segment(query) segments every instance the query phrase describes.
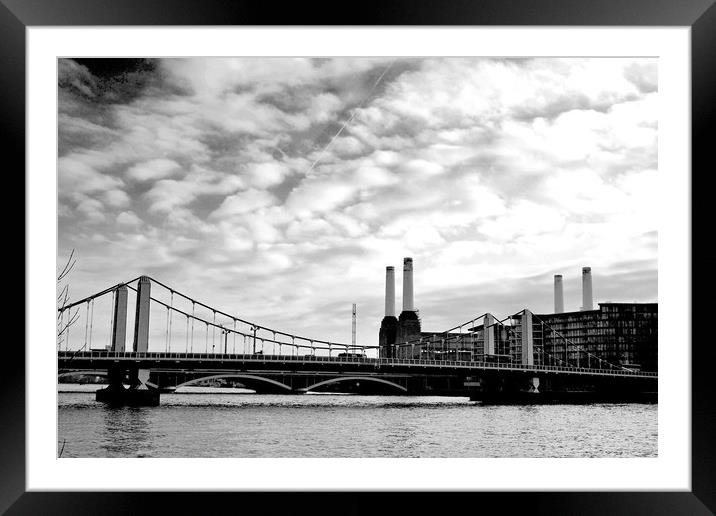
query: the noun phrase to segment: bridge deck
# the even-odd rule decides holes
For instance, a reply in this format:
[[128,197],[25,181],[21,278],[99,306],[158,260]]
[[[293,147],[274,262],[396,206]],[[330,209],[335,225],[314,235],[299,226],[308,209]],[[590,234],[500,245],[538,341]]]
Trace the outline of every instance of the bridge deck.
[[530,371],[602,376],[658,378],[658,373],[640,371],[558,366],[532,365],[470,361],[430,360],[381,358],[339,357],[304,355],[282,355],[198,353],[130,352],[94,351],[77,352],[69,351],[58,351],[58,358],[62,369],[68,369],[71,361],[84,362],[91,361],[96,366],[103,363],[128,362],[153,363],[160,367],[182,363],[198,364],[209,361],[215,363],[220,362],[225,369],[240,365],[263,364],[303,364],[328,365],[332,364],[345,366],[351,364],[377,367],[418,367],[437,371],[444,368],[467,370],[504,370],[526,372]]

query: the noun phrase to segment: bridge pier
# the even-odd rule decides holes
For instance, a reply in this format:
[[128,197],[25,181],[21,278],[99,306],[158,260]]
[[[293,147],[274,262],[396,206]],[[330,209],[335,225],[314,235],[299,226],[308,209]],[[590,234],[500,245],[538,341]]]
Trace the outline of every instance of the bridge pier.
[[479,377],[478,381],[470,382],[475,388],[470,394],[470,400],[491,404],[531,404],[554,403],[578,404],[599,403],[657,403],[657,387],[655,378],[645,383],[643,379],[633,378],[606,377],[593,375],[577,375],[548,372],[537,375],[532,372],[525,372],[508,378],[497,373],[485,373]]
[[510,404],[514,403],[523,404],[539,403],[544,402],[545,398],[544,393],[540,391],[540,377],[531,374],[507,378],[494,375],[481,378],[479,382],[480,387],[470,394],[470,401],[480,401],[484,403],[499,404]]
[[[108,368],[108,387],[96,391],[96,401],[103,402],[111,405],[120,406],[159,406],[160,394],[158,390],[149,388],[145,383],[149,377],[149,370],[134,369],[128,370],[120,366],[113,366]],[[129,386],[125,388],[124,384],[125,380],[128,381]]]

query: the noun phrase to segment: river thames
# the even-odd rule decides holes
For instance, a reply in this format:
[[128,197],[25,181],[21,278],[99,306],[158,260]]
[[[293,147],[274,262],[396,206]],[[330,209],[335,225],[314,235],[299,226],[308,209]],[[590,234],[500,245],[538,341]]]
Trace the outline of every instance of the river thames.
[[61,385],[58,394],[58,452],[63,457],[174,457],[210,458],[225,457],[319,457],[338,458],[403,457],[470,458],[489,457],[657,457],[657,404],[527,405],[483,405],[458,397],[373,396],[330,394],[282,395],[256,395],[233,389],[186,387],[183,393],[163,394],[160,407],[110,408],[94,400],[96,385]]

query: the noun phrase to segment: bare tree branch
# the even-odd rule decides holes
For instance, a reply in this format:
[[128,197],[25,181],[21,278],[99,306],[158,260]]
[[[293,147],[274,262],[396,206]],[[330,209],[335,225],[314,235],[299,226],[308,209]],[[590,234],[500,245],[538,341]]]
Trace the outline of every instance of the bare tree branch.
[[71,271],[76,263],[76,259],[73,260],[75,250],[73,249],[61,273],[58,275],[57,280],[59,282],[63,280]]
[[57,333],[58,338],[62,337],[66,333],[70,326],[72,326],[79,318],[79,308],[76,309],[70,316],[68,321],[64,323],[58,320],[58,335]]
[[[58,307],[57,322],[57,345],[59,346],[66,335],[69,329],[79,318],[79,307],[73,312],[71,309],[65,310],[69,302],[69,284],[65,284],[60,290],[57,296]],[[68,276],[73,269],[76,263],[74,248],[70,254],[61,271],[57,277],[57,283],[59,288],[61,282]],[[65,317],[65,312],[67,312],[67,321],[63,320]]]
[[[79,318],[79,306],[73,312],[71,308],[65,309],[69,301],[69,282],[61,288],[57,297],[58,304],[57,325],[57,345],[59,350],[63,340],[67,337],[69,329]],[[59,288],[61,282],[68,276],[73,269],[76,263],[74,256],[75,252],[73,248],[62,270],[57,277],[57,284]],[[66,439],[63,439],[61,448],[59,451],[58,458],[62,458],[66,443]],[[67,311],[67,320],[63,321],[65,313]]]

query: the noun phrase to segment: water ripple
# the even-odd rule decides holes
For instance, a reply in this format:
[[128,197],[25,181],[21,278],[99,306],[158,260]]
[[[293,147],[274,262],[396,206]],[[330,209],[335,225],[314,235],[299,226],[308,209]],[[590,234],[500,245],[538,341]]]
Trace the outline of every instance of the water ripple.
[[162,394],[162,406],[141,408],[110,408],[94,401],[94,392],[87,390],[83,392],[62,392],[58,393],[60,442],[65,441],[63,457],[656,457],[658,448],[657,405],[625,404],[511,406],[483,406],[463,398],[387,396],[209,394]]

